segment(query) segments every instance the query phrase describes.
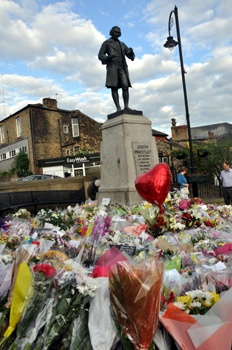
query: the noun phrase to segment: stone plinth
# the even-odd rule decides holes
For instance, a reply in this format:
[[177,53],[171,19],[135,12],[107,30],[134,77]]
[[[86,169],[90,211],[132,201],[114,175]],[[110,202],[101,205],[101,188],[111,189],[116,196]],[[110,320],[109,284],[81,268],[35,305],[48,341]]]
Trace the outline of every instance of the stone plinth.
[[130,205],[138,203],[142,200],[135,188],[135,180],[140,174],[145,173],[158,163],[158,155],[155,140],[152,135],[151,123],[149,119],[142,115],[142,113],[127,113],[126,110],[120,112],[116,117],[108,120],[103,124],[102,129],[101,160],[101,186],[99,190],[98,197],[99,203],[104,198],[111,198],[110,203],[126,204]]

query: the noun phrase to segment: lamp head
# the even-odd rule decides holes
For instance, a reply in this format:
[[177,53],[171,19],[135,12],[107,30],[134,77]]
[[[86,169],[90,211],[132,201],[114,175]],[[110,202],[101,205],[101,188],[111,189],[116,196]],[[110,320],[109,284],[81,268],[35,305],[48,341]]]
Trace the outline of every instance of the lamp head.
[[167,39],[166,43],[163,45],[164,47],[169,49],[172,50],[173,50],[174,47],[178,45],[178,42],[174,40],[172,36],[169,36]]

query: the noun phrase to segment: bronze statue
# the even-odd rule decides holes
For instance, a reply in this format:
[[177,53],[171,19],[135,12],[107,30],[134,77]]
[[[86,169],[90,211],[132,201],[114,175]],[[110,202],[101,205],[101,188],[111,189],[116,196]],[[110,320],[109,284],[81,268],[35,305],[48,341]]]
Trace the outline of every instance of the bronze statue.
[[124,43],[118,40],[121,35],[121,31],[118,26],[114,26],[110,31],[111,38],[103,42],[99,52],[98,57],[101,62],[106,65],[107,72],[106,79],[106,87],[111,89],[112,97],[118,111],[122,110],[119,103],[119,98],[118,89],[122,87],[122,93],[124,104],[124,109],[129,109],[129,87],[131,87],[127,65],[125,56],[126,56],[133,61],[135,57],[135,55],[132,48],[128,48]]

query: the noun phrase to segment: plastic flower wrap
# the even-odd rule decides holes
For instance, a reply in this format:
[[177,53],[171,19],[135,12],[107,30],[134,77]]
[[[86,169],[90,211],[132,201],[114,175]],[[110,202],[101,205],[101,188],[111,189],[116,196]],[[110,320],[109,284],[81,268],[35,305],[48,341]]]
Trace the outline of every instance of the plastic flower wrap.
[[113,266],[109,277],[110,295],[110,299],[113,310],[120,324],[122,331],[126,336],[134,345],[135,349],[139,350],[144,349],[148,349],[155,334],[158,322],[158,318],[160,307],[160,301],[163,270],[163,263],[155,259],[151,259],[138,264],[134,264],[124,261],[122,261]]
[[[86,308],[89,301],[94,295],[98,287],[97,281],[87,276],[85,270],[81,266],[79,271],[75,270],[68,271],[62,270],[56,275],[55,279],[56,289],[54,289],[52,294],[53,298],[52,307],[45,315],[45,321],[43,324],[43,337],[37,337],[35,349],[38,350],[54,348],[55,349],[60,349],[63,345],[63,341],[69,342],[71,339],[66,339],[68,333],[69,335],[74,326],[73,322],[79,317],[80,311]],[[72,343],[80,342],[80,336],[83,340],[84,338],[83,334],[74,333],[72,339]]]
[[31,286],[32,280],[32,275],[28,266],[26,262],[24,262],[20,264],[18,271],[17,276],[14,287],[10,312],[9,326],[8,327],[4,334],[4,337],[2,342],[11,335],[18,323],[20,319],[25,308],[28,295],[32,292]]
[[128,259],[115,247],[112,247],[105,252],[100,256],[96,262],[93,270],[91,276],[95,278],[100,277],[107,277],[111,268],[111,266],[115,264],[120,261],[124,261]]
[[222,271],[218,271],[220,272],[214,271],[207,271],[209,272],[202,271],[202,276],[203,274],[202,280],[202,284],[205,289],[218,293],[220,293],[226,291],[232,287],[232,275],[231,270],[226,270]]
[[227,350],[231,350],[232,338],[231,328],[232,326],[232,305],[231,301],[232,295],[232,288],[230,290],[224,293],[221,297],[210,309],[205,315],[199,315],[197,320],[180,309],[171,303],[168,306],[166,311],[163,316],[159,317],[161,322],[169,332],[179,345],[181,350],[216,350],[220,349]]
[[29,335],[35,337],[39,331],[38,321],[36,325],[36,321],[41,310],[44,306],[49,301],[49,297],[53,286],[52,279],[56,275],[56,270],[51,266],[47,264],[38,264],[33,266],[33,271],[31,287],[32,290],[31,297],[27,306],[17,327],[17,337],[14,342],[14,344],[19,344],[23,349],[23,343],[26,339],[27,344],[29,337]]

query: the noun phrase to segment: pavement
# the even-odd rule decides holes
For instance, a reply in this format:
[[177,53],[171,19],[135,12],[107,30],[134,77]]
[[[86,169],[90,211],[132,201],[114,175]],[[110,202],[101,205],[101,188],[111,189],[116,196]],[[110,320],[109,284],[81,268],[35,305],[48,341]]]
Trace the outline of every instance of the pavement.
[[209,198],[201,198],[204,203],[207,204],[211,204],[224,205],[224,199],[222,198],[217,198],[211,197]]

